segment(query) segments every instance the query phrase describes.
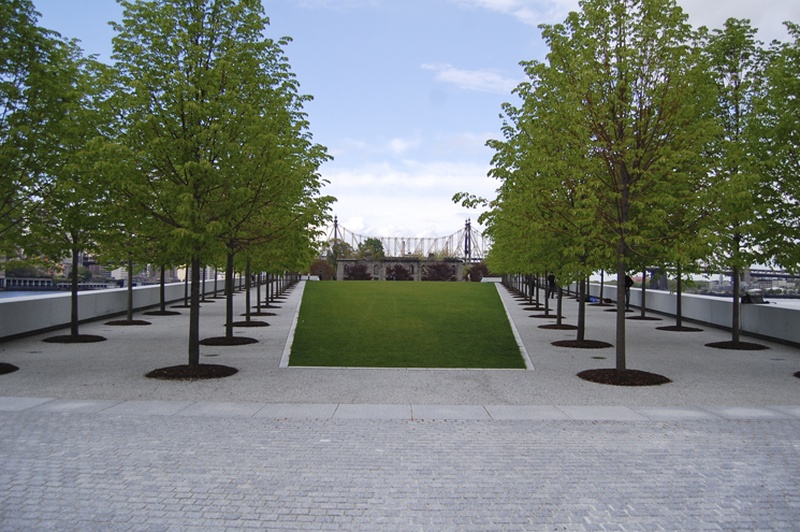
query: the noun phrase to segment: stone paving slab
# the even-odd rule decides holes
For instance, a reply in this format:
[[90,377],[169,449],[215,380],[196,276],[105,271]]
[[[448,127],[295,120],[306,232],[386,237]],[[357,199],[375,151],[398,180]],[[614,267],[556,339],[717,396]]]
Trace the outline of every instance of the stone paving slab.
[[757,407],[744,407],[738,406],[734,407],[716,406],[708,406],[707,410],[721,417],[729,419],[778,419],[792,417],[789,413],[769,408]]
[[490,419],[489,414],[483,406],[477,405],[412,405],[413,419],[440,420],[452,419],[469,420],[486,420]]
[[160,415],[167,416],[176,414],[184,410],[193,405],[193,402],[173,401],[151,401],[146,400],[142,401],[128,401],[122,402],[102,411],[103,414],[120,415]]
[[52,401],[44,402],[28,409],[37,412],[70,413],[95,413],[100,412],[121,403],[121,401],[105,400],[87,400],[65,399],[57,399]]
[[236,417],[251,417],[257,413],[264,405],[260,403],[217,402],[199,401],[179,411],[177,415],[186,416],[213,416]]
[[485,407],[492,419],[499,420],[565,420],[569,419],[566,413],[554,406],[530,405],[489,405]]
[[564,412],[570,419],[579,420],[602,420],[625,421],[642,421],[648,419],[627,406],[559,406],[558,408]]
[[266,404],[254,414],[254,417],[262,417],[284,419],[282,418],[301,419],[330,419],[336,411],[338,405],[334,404]]
[[29,409],[35,406],[55,400],[52,398],[43,398],[21,397],[0,397],[0,411],[17,411]]
[[411,405],[362,405],[340,404],[335,412],[333,418],[364,419],[403,419],[408,420],[412,419],[412,409]]

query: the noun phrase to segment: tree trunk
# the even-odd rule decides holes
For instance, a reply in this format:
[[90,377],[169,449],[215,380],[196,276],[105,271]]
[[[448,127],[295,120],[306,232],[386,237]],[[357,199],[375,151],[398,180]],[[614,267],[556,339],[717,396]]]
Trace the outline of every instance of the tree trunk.
[[586,280],[583,276],[579,283],[578,292],[579,308],[578,306],[577,341],[579,342],[583,342],[585,338],[585,312],[586,308],[585,304],[586,296]]
[[258,272],[256,279],[256,307],[260,312],[261,306],[261,290],[262,276],[262,272]]
[[600,277],[601,275],[600,286],[600,302],[599,300],[600,305],[604,305],[604,270],[601,270]]
[[189,365],[194,366],[199,365],[199,321],[200,299],[200,260],[192,257],[190,275],[191,273],[191,291],[190,319],[189,328]]
[[166,312],[166,304],[165,297],[166,299],[165,290],[165,266],[163,263],[160,267],[160,287],[159,289],[160,311],[162,314]]
[[626,278],[626,264],[623,256],[619,255],[617,262],[617,299],[616,304],[617,308],[616,319],[616,369],[619,371],[626,369],[625,333],[625,313],[626,309],[625,304],[625,295],[626,288],[625,284]]
[[563,292],[562,287],[558,285],[557,291],[558,289],[556,316],[557,321],[556,322],[557,325],[560,326],[562,325],[562,314]]
[[247,323],[251,320],[251,299],[250,290],[251,292],[250,266],[251,262],[249,257],[246,262],[245,281],[245,306],[246,310],[245,314]]
[[738,266],[734,266],[731,273],[732,279],[733,300],[732,311],[732,339],[733,343],[740,343],[740,313],[741,309],[740,294],[740,274]]
[[227,253],[226,274],[226,314],[225,337],[230,340],[233,336],[233,299],[235,286],[234,271],[234,253],[230,251]]
[[132,258],[129,257],[127,264],[128,269],[127,276],[127,281],[128,285],[127,290],[126,319],[130,323],[133,319],[133,263]]
[[184,307],[191,305],[189,299],[190,295],[189,291],[190,281],[190,274],[189,267],[187,267],[187,271],[185,272],[184,289]]
[[680,264],[678,264],[676,270],[677,270],[676,289],[677,298],[676,303],[676,326],[680,328],[682,325],[682,273]]
[[71,288],[71,301],[70,324],[70,336],[79,336],[79,328],[78,285],[78,267],[79,263],[78,254],[79,252],[73,249],[72,254]]
[[647,275],[647,271],[645,267],[642,272],[643,273],[642,280],[641,297],[640,308],[641,306],[640,316],[645,319],[646,309],[646,293]]

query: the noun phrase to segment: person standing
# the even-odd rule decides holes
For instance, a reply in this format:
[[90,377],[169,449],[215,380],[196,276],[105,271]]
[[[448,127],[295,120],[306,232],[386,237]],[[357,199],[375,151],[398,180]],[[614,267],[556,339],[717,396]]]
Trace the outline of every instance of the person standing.
[[626,275],[625,280],[625,309],[630,311],[630,290],[634,283],[633,279],[628,275]]
[[547,277],[548,284],[547,289],[546,298],[554,298],[557,286],[556,285],[554,273],[550,273]]

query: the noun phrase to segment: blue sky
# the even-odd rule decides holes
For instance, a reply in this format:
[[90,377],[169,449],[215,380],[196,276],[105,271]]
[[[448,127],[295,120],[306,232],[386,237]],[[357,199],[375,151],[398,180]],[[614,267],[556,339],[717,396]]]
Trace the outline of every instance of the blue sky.
[[[519,61],[543,58],[546,52],[537,24],[562,22],[569,11],[578,8],[578,0],[263,0],[272,37],[289,36],[294,40],[285,50],[303,92],[315,98],[306,106],[314,141],[327,147],[334,160],[322,166],[321,175],[331,182],[324,192],[339,198],[333,209],[343,227],[365,236],[447,236],[462,228],[466,218],[477,219],[478,212],[465,210],[451,201],[452,194],[463,190],[492,198],[499,183],[487,177],[492,151],[484,146],[487,139],[500,137],[502,103],[515,101],[511,91],[523,78]],[[42,17],[39,24],[80,41],[85,52],[109,61],[113,32],[106,22],[121,20],[121,9],[114,0],[33,0]],[[695,26],[721,27],[727,17],[750,18],[761,40],[785,39],[784,19],[800,23],[800,2],[794,0],[678,0]]]

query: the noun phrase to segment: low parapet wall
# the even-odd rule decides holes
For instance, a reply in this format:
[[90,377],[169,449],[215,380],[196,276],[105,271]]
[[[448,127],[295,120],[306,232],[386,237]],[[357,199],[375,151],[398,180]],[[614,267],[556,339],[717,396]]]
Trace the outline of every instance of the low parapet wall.
[[[800,311],[790,308],[767,304],[741,304],[741,329],[743,333],[794,345],[800,346],[800,328],[797,324],[800,317]],[[693,294],[682,294],[682,319],[730,330],[733,299]],[[677,302],[676,294],[660,290],[646,289],[646,310],[672,317],[676,316]],[[642,290],[638,288],[631,288],[630,305],[641,309]],[[603,285],[603,297],[616,301],[616,285]],[[600,284],[590,284],[589,294],[600,298]]]
[[[71,294],[65,293],[51,294],[27,297],[0,299],[0,340],[70,326]],[[127,288],[79,292],[79,318],[81,322],[96,320],[126,313],[127,306]],[[133,287],[133,307],[136,311],[159,306],[160,302],[160,287],[156,285]],[[185,283],[170,283],[165,286],[165,298],[168,303],[184,300]],[[214,293],[214,281],[205,281],[205,294]],[[224,280],[216,280],[218,291],[224,291]]]

